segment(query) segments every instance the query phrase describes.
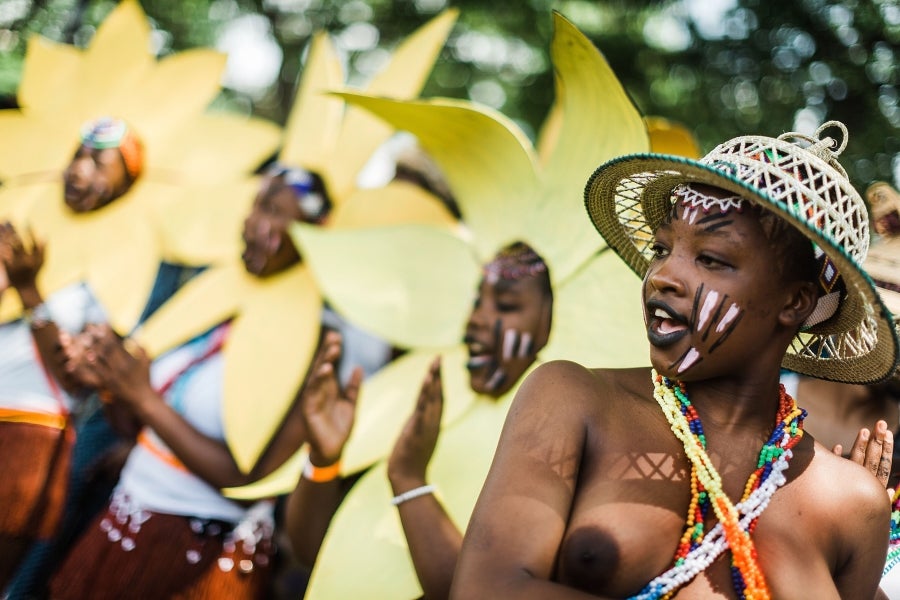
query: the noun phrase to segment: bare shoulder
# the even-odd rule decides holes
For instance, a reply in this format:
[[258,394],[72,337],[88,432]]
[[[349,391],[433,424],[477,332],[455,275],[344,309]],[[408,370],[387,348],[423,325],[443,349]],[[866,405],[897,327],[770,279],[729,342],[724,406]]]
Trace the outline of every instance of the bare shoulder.
[[529,374],[523,382],[516,396],[516,404],[552,404],[559,410],[561,397],[565,399],[565,406],[593,406],[600,402],[609,403],[625,398],[646,397],[649,380],[649,368],[610,369],[604,368],[590,368],[575,362],[564,360],[554,360],[541,365]]
[[[890,502],[884,486],[864,467],[848,459],[836,455],[823,445],[815,441],[814,455],[806,475],[811,485],[818,490],[829,490],[827,494],[815,494],[820,497],[820,502],[828,502],[828,510],[847,511],[858,514],[862,511],[872,516],[880,514],[890,514]],[[834,484],[840,482],[839,486]]]

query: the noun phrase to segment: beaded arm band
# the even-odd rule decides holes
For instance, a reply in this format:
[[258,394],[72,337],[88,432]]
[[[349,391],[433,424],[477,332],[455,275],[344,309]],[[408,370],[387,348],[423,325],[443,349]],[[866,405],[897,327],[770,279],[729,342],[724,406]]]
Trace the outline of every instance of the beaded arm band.
[[392,506],[397,506],[409,500],[425,495],[433,493],[436,489],[433,484],[427,484],[404,492],[394,497],[391,501]]
[[313,482],[322,483],[333,481],[340,475],[341,465],[340,459],[327,467],[317,467],[307,458],[302,474],[304,478]]

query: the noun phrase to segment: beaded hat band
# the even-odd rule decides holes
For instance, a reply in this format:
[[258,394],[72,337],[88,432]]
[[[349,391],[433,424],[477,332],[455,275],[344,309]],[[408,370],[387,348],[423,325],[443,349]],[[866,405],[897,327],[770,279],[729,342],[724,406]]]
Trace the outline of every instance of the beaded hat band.
[[[832,121],[821,126],[813,137],[789,132],[778,137],[744,136],[722,143],[699,161],[659,154],[637,154],[617,158],[598,167],[587,182],[584,199],[589,216],[604,239],[639,276],[644,277],[653,255],[651,248],[655,230],[665,221],[674,200],[673,191],[680,184],[697,183],[712,186],[743,197],[769,210],[797,228],[825,254],[835,273],[840,273],[845,289],[831,315],[797,334],[784,357],[783,367],[818,378],[851,383],[872,383],[884,379],[894,371],[898,362],[898,340],[891,316],[879,296],[872,281],[861,267],[866,257],[869,239],[867,207],[854,189],[836,158],[847,144],[847,131],[843,124]],[[837,127],[843,135],[841,146],[822,133],[829,127]]]

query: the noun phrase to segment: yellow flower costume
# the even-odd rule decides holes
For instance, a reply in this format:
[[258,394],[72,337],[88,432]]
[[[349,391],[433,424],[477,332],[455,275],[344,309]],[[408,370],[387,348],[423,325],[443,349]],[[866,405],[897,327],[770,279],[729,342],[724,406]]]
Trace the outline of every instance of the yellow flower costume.
[[[344,95],[350,102],[366,108],[397,127],[411,131],[444,171],[471,234],[467,237],[422,226],[397,226],[376,230],[327,232],[296,224],[294,235],[331,304],[350,320],[411,351],[362,384],[354,429],[341,459],[347,474],[375,464],[353,487],[333,519],[314,568],[307,597],[315,600],[358,597],[411,598],[421,595],[387,477],[385,459],[414,406],[428,366],[436,354],[441,354],[444,405],[441,434],[427,473],[452,521],[463,531],[485,477],[515,388],[499,399],[476,395],[468,385],[466,348],[459,343],[484,264],[509,242],[524,241],[548,264],[553,292],[552,327],[548,344],[538,354],[538,362],[561,358],[610,367],[647,364],[645,333],[640,307],[635,302],[640,286],[583,220],[582,188],[594,165],[617,155],[649,150],[650,142],[644,122],[601,54],[573,25],[556,13],[551,53],[556,73],[556,100],[536,151],[514,124],[496,112],[462,101],[440,100],[402,102],[359,95]],[[346,257],[365,255],[363,268]]]
[[[31,228],[38,238],[47,242],[46,262],[39,276],[39,286],[46,296],[72,283],[85,280],[106,310],[113,327],[125,333],[134,326],[148,298],[160,262],[169,252],[160,242],[159,225],[169,218],[167,211],[174,203],[191,200],[180,195],[184,185],[244,178],[277,149],[280,133],[278,126],[260,120],[224,113],[210,113],[206,109],[219,92],[226,56],[210,49],[192,49],[158,60],[150,51],[150,26],[137,0],[123,0],[103,22],[85,50],[35,37],[29,40],[18,97],[21,109],[0,111],[0,217]],[[143,173],[125,195],[99,210],[76,214],[63,204],[62,173],[75,151],[81,124],[105,115],[125,120],[144,146]],[[22,308],[15,294],[5,294],[0,305],[0,323],[20,316]]]
[[[238,466],[246,471],[252,467],[281,423],[296,394],[318,342],[323,301],[315,276],[303,262],[279,273],[261,279],[248,273],[241,259],[241,223],[250,211],[256,189],[245,189],[244,195],[206,190],[199,195],[210,199],[202,206],[183,203],[183,214],[174,222],[190,224],[191,232],[176,226],[167,236],[177,255],[195,263],[219,262],[187,283],[137,331],[134,338],[155,356],[228,319],[234,318],[224,350],[224,423],[226,439]],[[408,183],[391,183],[380,193],[355,189],[356,176],[375,149],[393,133],[393,128],[359,109],[345,109],[343,99],[323,92],[343,86],[342,67],[326,33],[314,37],[296,100],[288,122],[279,162],[317,172],[326,182],[334,209],[323,228],[337,229],[396,222],[453,223],[453,217],[431,196]],[[367,91],[404,98],[414,97],[422,87],[457,17],[452,9],[431,20],[396,49],[389,65],[368,84]],[[248,487],[226,490],[226,494],[238,498],[256,498],[285,492],[295,487],[302,459],[299,453],[271,476]],[[215,219],[204,227],[203,216]]]

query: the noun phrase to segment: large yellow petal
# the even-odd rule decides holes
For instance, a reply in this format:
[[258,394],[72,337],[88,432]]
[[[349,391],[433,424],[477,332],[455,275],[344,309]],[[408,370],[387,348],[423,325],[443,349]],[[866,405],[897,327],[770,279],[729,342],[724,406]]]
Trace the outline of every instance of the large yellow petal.
[[400,347],[441,347],[458,342],[480,277],[480,269],[467,244],[445,229],[423,225],[408,225],[352,230],[330,230],[294,223],[291,231],[292,237],[331,305],[351,322]]
[[210,49],[192,49],[168,56],[156,63],[138,87],[133,90],[130,97],[124,98],[119,109],[121,117],[140,124],[142,129],[138,133],[149,147],[167,131],[180,127],[182,122],[204,112],[220,92],[222,76],[225,68],[226,55]]
[[436,197],[417,185],[403,181],[393,181],[380,188],[357,189],[347,200],[334,208],[328,220],[328,227],[349,229],[382,226],[403,223],[430,224],[454,228],[457,224],[456,220],[443,203]]
[[[333,519],[314,567],[306,597],[317,600],[356,598],[381,598],[410,599],[420,597],[422,592],[417,580],[396,508],[389,503],[392,495],[383,461],[371,469],[353,487]],[[441,433],[427,477],[437,488],[436,495],[459,530],[464,531],[490,465],[512,396],[498,402],[478,401],[460,421]],[[354,577],[346,577],[346,573],[353,573]]]
[[[0,133],[4,142],[0,145],[0,182],[3,186],[16,185],[20,186],[42,181],[61,179],[61,174],[77,148],[77,140],[73,137],[70,143],[59,143],[60,122],[27,115],[17,110],[10,109],[0,111]],[[77,132],[73,123],[69,129]]]
[[190,280],[159,308],[152,315],[132,336],[153,358],[191,339],[237,314],[246,294],[246,272],[240,262],[204,271]]
[[584,218],[583,187],[592,171],[603,162],[619,155],[649,150],[649,140],[641,116],[609,65],[590,40],[559,13],[554,13],[554,35],[551,47],[551,56],[556,76],[556,101],[562,113],[562,123],[542,180],[541,208],[534,213],[526,237],[544,249],[544,258],[551,266],[551,276],[556,281],[564,280],[594,252],[605,245],[588,219]]
[[273,156],[280,141],[280,131],[276,125],[265,120],[222,113],[207,113],[196,117],[174,131],[169,131],[165,139],[148,149],[147,161],[152,167],[146,176],[178,184],[201,183],[213,183],[238,179],[252,172],[265,160]]
[[156,233],[146,225],[150,216],[147,209],[153,198],[172,192],[165,186],[140,181],[125,195],[102,209],[83,214],[73,213],[64,203],[61,183],[44,187],[45,192],[31,206],[26,220],[36,236],[46,243],[45,258],[39,281],[42,293],[47,296],[75,281],[86,281],[106,311],[111,324],[120,332],[127,332],[135,325],[149,296],[157,272],[159,251]]
[[465,346],[456,347],[432,351],[426,350],[415,350],[397,359],[366,380],[361,387],[353,430],[342,455],[343,473],[348,474],[357,472],[390,455],[394,444],[405,423],[413,413],[422,383],[431,363],[439,355],[443,364],[441,369],[444,394],[444,405],[441,422],[442,429],[451,426],[468,411],[477,397],[468,385],[468,378],[464,365],[467,358]]
[[237,261],[243,250],[242,230],[244,221],[250,212],[259,184],[259,178],[254,176],[228,183],[200,186],[187,186],[159,211],[158,219],[163,246],[163,258],[170,262],[189,265],[199,265],[221,264]]
[[82,52],[70,45],[56,43],[41,36],[33,35],[28,41],[20,84],[17,90],[17,99],[20,107],[32,117],[58,117],[60,111],[64,112],[69,108],[66,104],[67,94],[60,91],[72,89],[77,85],[77,77],[82,59]]
[[343,85],[344,77],[340,61],[327,32],[319,32],[313,37],[294,102],[285,127],[283,146],[278,159],[290,165],[298,165],[317,172],[329,183],[327,171],[329,164],[334,157],[334,150],[338,139],[344,103],[324,92]]
[[[432,19],[402,41],[392,54],[388,65],[365,86],[365,92],[371,95],[407,99],[417,96],[424,84],[458,16],[458,9],[448,9]],[[341,201],[354,190],[357,175],[374,152],[392,133],[393,129],[384,122],[363,111],[350,107],[343,120],[337,146],[341,153],[327,165],[332,194]]]
[[224,496],[236,500],[254,500],[262,498],[269,498],[290,493],[297,485],[308,455],[308,447],[304,446],[293,455],[278,468],[269,475],[255,482],[244,486],[227,488],[221,490]]
[[116,109],[121,105],[121,99],[127,96],[152,69],[157,59],[151,54],[150,25],[137,0],[124,0],[111,11],[98,28],[88,47],[84,52],[78,76],[78,85],[66,91],[70,97],[70,110],[84,118],[108,114],[115,116]]
[[227,443],[238,466],[244,473],[251,469],[280,425],[287,410],[291,405],[304,378],[318,341],[322,302],[315,284],[308,270],[301,265],[263,279],[246,274],[245,286],[250,290],[239,315],[233,324],[224,349],[225,365],[223,389],[224,397],[223,419]]
[[481,263],[491,259],[501,246],[521,238],[523,223],[536,207],[537,195],[536,159],[529,141],[515,124],[498,112],[466,102],[442,99],[404,102],[347,93],[341,93],[349,102],[371,111],[393,125],[416,135],[421,145],[440,166],[448,181],[467,224],[474,232],[478,256]]
[[649,133],[652,152],[657,153],[675,155],[696,159],[701,156],[699,145],[691,131],[685,125],[657,116],[649,116],[644,119]]
[[646,365],[649,359],[648,345],[641,306],[641,281],[611,249],[605,249],[588,262],[568,280],[554,288],[554,313],[549,343],[540,353],[541,360],[568,359],[593,367],[626,367]]

